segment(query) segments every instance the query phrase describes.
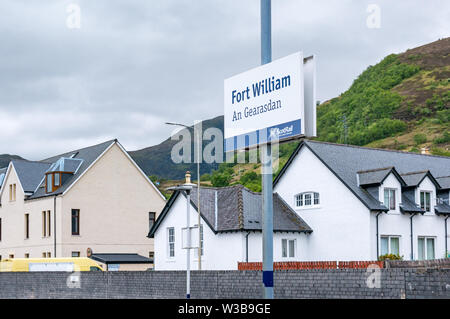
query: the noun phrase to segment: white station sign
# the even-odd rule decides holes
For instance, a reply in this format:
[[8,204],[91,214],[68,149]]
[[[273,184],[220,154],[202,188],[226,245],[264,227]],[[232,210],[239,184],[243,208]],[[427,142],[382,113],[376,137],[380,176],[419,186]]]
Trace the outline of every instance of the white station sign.
[[[290,139],[307,134],[311,136],[315,135],[315,64],[313,57],[303,59],[303,54],[299,52],[288,56],[224,80],[224,122],[225,150],[230,151],[252,147],[275,140],[281,141]],[[309,128],[305,126],[305,121],[313,121],[314,125]]]

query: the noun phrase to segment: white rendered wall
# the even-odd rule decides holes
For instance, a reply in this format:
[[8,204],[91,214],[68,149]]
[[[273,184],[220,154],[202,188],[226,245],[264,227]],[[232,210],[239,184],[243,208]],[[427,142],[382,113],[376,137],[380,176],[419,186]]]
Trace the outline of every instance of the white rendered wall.
[[[312,229],[314,233],[305,237],[305,252],[301,254],[300,260],[308,261],[349,260],[372,260],[375,256],[375,250],[371,246],[376,243],[371,237],[371,223],[369,210],[307,147],[303,147],[279,181],[274,189],[308,224]],[[299,193],[308,191],[320,192],[320,206],[303,210],[295,207],[294,196]]]

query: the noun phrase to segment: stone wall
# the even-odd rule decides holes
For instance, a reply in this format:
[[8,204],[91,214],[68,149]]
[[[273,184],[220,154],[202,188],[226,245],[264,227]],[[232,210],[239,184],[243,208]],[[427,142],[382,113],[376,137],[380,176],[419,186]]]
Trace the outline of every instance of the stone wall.
[[[446,298],[450,299],[450,269],[416,269],[391,268],[387,269],[379,269],[375,272],[363,269],[324,269],[276,271],[274,275],[275,286],[274,293],[276,298]],[[41,272],[43,273],[0,273],[0,298],[167,298],[185,298],[186,273],[182,271],[146,271],[144,272],[88,272],[77,274]],[[192,271],[191,276],[191,298],[262,298],[261,271]]]

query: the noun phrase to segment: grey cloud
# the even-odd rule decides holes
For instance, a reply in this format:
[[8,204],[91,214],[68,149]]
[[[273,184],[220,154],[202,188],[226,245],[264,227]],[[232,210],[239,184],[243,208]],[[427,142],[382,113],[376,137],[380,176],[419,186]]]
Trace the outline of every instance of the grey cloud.
[[[130,150],[157,144],[169,136],[172,128],[164,125],[167,120],[189,124],[196,120],[214,117],[223,113],[223,79],[259,65],[259,0],[238,1],[234,0],[129,0],[125,1],[89,0],[39,1],[5,0],[0,3],[0,131],[0,153],[15,153],[31,159],[36,159],[116,137]],[[448,36],[450,5],[445,0],[425,1],[416,0],[328,1],[272,1],[273,15],[273,59],[301,50],[308,54],[316,54],[318,61],[318,99],[323,101],[341,94],[367,66],[378,62],[387,54],[398,52]],[[66,27],[66,5],[77,2],[81,8],[81,30],[71,30]],[[368,29],[366,25],[368,3],[378,3],[381,9],[381,29]]]

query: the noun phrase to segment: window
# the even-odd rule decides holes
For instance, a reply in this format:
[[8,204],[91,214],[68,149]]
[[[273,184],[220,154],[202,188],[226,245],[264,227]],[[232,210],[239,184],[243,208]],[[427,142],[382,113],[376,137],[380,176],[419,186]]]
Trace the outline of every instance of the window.
[[0,217],[0,242],[2,239],[2,220]]
[[72,251],[71,255],[73,256],[71,257],[80,257],[80,252],[78,251]]
[[46,252],[43,252],[42,254],[42,258],[46,258]]
[[306,193],[297,194],[295,197],[295,201],[296,207],[307,207],[316,206],[320,204],[319,193],[315,192],[304,192]]
[[25,239],[28,239],[29,237],[29,214],[25,214],[24,218],[25,228]]
[[150,258],[153,262],[154,258],[154,253],[155,252],[151,251],[149,253],[149,260]]
[[385,206],[389,208],[389,210],[395,210],[396,208],[395,189],[391,189],[385,188],[384,191],[384,202]]
[[50,174],[46,174],[46,192],[48,193],[53,192],[53,187],[52,176],[54,175]]
[[14,254],[10,254],[9,257],[11,259],[15,258],[14,257]]
[[171,258],[175,257],[175,232],[173,227],[171,227],[167,229],[168,239],[168,256]]
[[380,256],[388,254],[391,254],[400,255],[399,242],[400,237],[396,236],[381,236],[380,241],[381,250],[380,251]]
[[10,184],[9,187],[9,200],[11,201],[15,201],[16,199],[16,184]]
[[[201,252],[201,256],[205,255],[204,254],[203,239],[203,225],[201,225],[200,228],[200,242]],[[198,258],[198,249],[195,249],[195,253]],[[195,240],[197,239],[193,239],[191,240]]]
[[72,235],[79,235],[80,233],[80,210],[78,209],[72,209],[71,216],[71,223]]
[[55,173],[54,176],[54,185],[55,187],[59,187],[60,185],[60,173]]
[[153,226],[155,222],[156,217],[156,213],[154,212],[149,212],[149,229],[150,231]]
[[50,237],[51,235],[51,212],[50,210],[48,211],[42,211],[42,236],[45,237]]
[[43,211],[42,214],[42,236],[45,237],[46,237],[47,231],[46,213],[46,211]]
[[47,258],[51,258],[51,253],[49,252],[47,252]]
[[25,253],[24,256],[24,258],[29,258],[30,254],[29,256],[29,253]]
[[420,205],[423,210],[427,212],[430,212],[431,210],[431,192],[423,191],[421,191],[420,194]]
[[294,239],[290,240],[286,239],[282,239],[282,257],[285,258],[290,258],[295,257],[295,241]]
[[418,240],[418,259],[421,260],[431,259],[435,259],[435,238],[431,237],[419,237]]
[[50,237],[51,235],[51,214],[50,210],[48,211],[47,212],[47,236]]

